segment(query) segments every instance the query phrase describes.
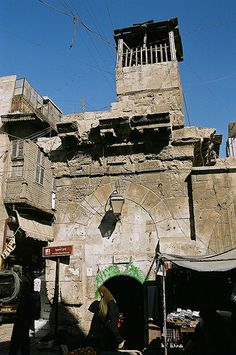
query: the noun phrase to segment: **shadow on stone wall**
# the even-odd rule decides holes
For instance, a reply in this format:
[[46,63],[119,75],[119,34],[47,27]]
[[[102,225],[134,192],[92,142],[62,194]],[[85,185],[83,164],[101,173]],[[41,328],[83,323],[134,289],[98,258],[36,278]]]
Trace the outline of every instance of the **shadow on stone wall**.
[[100,231],[103,238],[110,238],[116,226],[117,220],[117,219],[111,210],[107,210],[105,214],[101,221],[101,222],[98,228],[99,228]]
[[[58,302],[58,318],[57,327],[55,327],[55,307],[52,306],[49,318],[48,325],[48,333],[42,337],[40,337],[40,329],[37,330],[35,335],[39,339],[39,343],[42,348],[45,346],[46,349],[52,342],[57,345],[63,344],[67,345],[68,349],[71,350],[87,345],[88,341],[87,336],[80,327],[78,321],[75,317],[62,302]],[[81,305],[76,306],[80,307]]]

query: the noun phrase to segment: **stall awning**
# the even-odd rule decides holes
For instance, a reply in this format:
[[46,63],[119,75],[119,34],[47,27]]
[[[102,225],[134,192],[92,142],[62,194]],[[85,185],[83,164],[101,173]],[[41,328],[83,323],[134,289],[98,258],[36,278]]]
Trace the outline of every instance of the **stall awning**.
[[178,265],[178,266],[194,270],[204,272],[218,272],[228,271],[236,268],[236,247],[227,251],[217,254],[212,255],[184,256],[176,255],[172,254],[158,253],[158,261],[170,261],[174,264]]
[[53,241],[53,239],[52,226],[45,224],[42,223],[29,218],[23,217],[16,211],[17,216],[18,220],[19,226],[25,232],[26,236],[40,241]]

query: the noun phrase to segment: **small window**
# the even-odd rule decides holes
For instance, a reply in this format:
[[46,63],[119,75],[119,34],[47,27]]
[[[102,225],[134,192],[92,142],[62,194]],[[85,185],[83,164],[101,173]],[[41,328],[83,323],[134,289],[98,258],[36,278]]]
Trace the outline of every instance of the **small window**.
[[11,174],[10,174],[12,178],[17,177],[23,177],[23,161],[13,161],[11,167]]
[[15,86],[14,95],[21,95],[23,93],[24,79],[17,79],[15,83]]
[[36,173],[36,182],[42,185],[43,185],[44,179],[44,175],[45,169],[44,164],[45,166],[45,157],[43,152],[39,149],[38,148],[37,156]]
[[38,148],[37,157],[37,164],[44,166],[45,161],[45,157],[43,152],[39,149]]
[[52,179],[52,187],[51,202],[51,207],[54,211],[56,208],[56,180],[54,176]]
[[22,140],[14,140],[12,143],[12,159],[22,159],[25,157],[23,156],[24,150],[24,141]]
[[51,206],[52,210],[55,210],[56,208],[56,193],[54,192],[52,192],[51,197]]
[[36,167],[36,182],[37,182],[42,185],[43,185],[44,177],[44,168],[38,165]]
[[55,192],[56,192],[56,180],[54,176],[52,179],[52,191]]

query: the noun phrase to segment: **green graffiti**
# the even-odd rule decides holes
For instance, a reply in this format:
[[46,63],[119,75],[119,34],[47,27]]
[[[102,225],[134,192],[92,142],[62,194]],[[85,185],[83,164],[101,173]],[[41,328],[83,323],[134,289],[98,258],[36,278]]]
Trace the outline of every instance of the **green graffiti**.
[[115,264],[109,266],[97,274],[96,279],[96,283],[97,287],[101,286],[104,283],[109,279],[116,276],[128,276],[132,277],[136,279],[141,283],[143,283],[145,279],[145,277],[139,268],[138,268],[134,265],[132,260],[126,265],[124,270],[121,270],[119,265]]
[[138,280],[142,283],[144,282],[145,278],[142,272],[141,271],[141,270],[134,266],[132,260],[129,264],[128,263],[124,272],[125,275],[133,277]]

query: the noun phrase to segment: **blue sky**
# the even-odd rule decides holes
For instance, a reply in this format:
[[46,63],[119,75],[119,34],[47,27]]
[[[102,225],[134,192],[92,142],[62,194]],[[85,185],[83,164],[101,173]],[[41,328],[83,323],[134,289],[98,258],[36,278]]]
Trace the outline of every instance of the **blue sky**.
[[[108,110],[112,101],[116,101],[115,80],[115,46],[113,38],[113,30],[149,20],[160,21],[178,17],[184,52],[184,61],[180,63],[180,71],[186,105],[185,125],[195,125],[199,127],[214,127],[219,134],[223,134],[223,142],[220,156],[225,156],[225,141],[227,137],[228,123],[236,120],[236,0],[230,0],[130,0],[0,0],[0,76],[15,74],[19,77],[26,77],[33,87],[42,95],[47,95],[66,113],[80,112],[82,108],[82,97],[84,97],[86,111]],[[81,21],[73,25],[73,14]]]

